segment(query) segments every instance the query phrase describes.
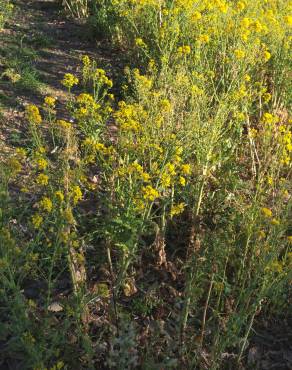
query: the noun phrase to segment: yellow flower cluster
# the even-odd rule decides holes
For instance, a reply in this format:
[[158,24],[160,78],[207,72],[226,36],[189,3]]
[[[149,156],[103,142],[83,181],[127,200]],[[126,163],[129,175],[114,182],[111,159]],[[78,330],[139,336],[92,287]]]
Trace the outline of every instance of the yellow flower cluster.
[[86,119],[91,118],[97,121],[101,120],[100,109],[100,104],[96,103],[92,95],[85,93],[81,93],[76,99],[77,107],[74,113],[74,117],[78,120],[82,120]]
[[180,46],[178,49],[178,54],[183,55],[187,55],[191,53],[191,47],[188,45],[183,45],[185,46]]
[[64,76],[63,80],[61,81],[62,85],[69,89],[70,90],[73,86],[78,84],[79,83],[79,79],[77,77],[70,73],[66,73]]
[[45,106],[52,109],[55,107],[56,102],[56,98],[50,96],[46,96],[48,97],[45,97],[44,102]]
[[264,207],[261,209],[263,215],[268,218],[271,218],[272,217],[272,213],[271,209]]
[[15,157],[10,157],[7,164],[10,171],[11,171],[12,175],[16,175],[20,172],[22,168],[21,164],[17,158]]
[[83,196],[82,192],[79,186],[77,185],[73,187],[71,191],[71,195],[73,202],[74,206],[75,205],[81,200],[82,200]]
[[142,191],[143,193],[143,197],[144,199],[152,202],[159,197],[159,192],[154,188],[150,185],[145,186],[147,187],[143,187]]
[[36,179],[36,183],[42,186],[48,185],[49,177],[47,175],[43,174],[39,174]]
[[236,49],[234,52],[236,58],[239,59],[243,59],[245,57],[245,53],[244,51],[240,49]]
[[55,195],[57,199],[61,202],[63,202],[64,198],[64,195],[62,191],[59,190],[55,192]]
[[50,198],[49,198],[45,196],[40,200],[39,205],[40,209],[48,213],[50,213],[51,212],[53,208],[53,204]]
[[148,47],[147,46],[143,40],[142,38],[136,38],[135,41],[136,46],[144,48]]
[[274,124],[278,122],[279,120],[280,119],[276,116],[272,114],[267,112],[268,113],[264,113],[262,118],[262,122],[265,124]]
[[28,105],[25,110],[26,116],[26,117],[31,124],[35,124],[37,125],[41,123],[42,122],[42,118],[39,111],[38,107],[34,105]]
[[128,104],[123,101],[119,101],[119,111],[115,112],[114,116],[118,125],[119,125],[122,130],[133,131],[137,131],[140,129],[139,116],[140,111],[139,113],[140,108],[139,107],[132,104]]
[[105,70],[100,68],[96,68],[96,64],[95,61],[91,60],[88,55],[84,55],[82,58],[83,67],[82,70],[82,75],[83,83],[87,85],[90,81],[93,85],[94,91],[95,94],[100,87],[107,88],[112,88],[113,84],[112,80],[107,77]]
[[98,68],[94,71],[94,75],[93,78],[97,80],[101,85],[105,85],[109,87],[110,89],[113,85],[113,84],[112,80],[107,77],[105,71],[102,69]]
[[150,90],[151,89],[153,85],[153,81],[148,77],[144,75],[141,75],[139,69],[134,69],[133,74],[135,78],[136,82],[139,86],[141,88],[146,90]]
[[178,203],[180,204],[172,205],[170,213],[170,216],[173,217],[173,216],[181,214],[184,211],[185,207],[185,203]]
[[64,120],[57,120],[56,123],[59,128],[64,130],[67,131],[65,130],[70,130],[71,128],[71,123]]
[[43,222],[43,217],[39,214],[34,214],[32,217],[32,223],[35,229],[39,229]]
[[139,178],[144,182],[149,182],[150,180],[150,175],[144,171],[142,166],[136,162],[135,162],[129,166],[128,167],[127,172],[130,174],[136,175]]
[[38,158],[36,161],[37,166],[39,170],[45,170],[47,168],[48,164],[47,160],[41,157],[42,158]]

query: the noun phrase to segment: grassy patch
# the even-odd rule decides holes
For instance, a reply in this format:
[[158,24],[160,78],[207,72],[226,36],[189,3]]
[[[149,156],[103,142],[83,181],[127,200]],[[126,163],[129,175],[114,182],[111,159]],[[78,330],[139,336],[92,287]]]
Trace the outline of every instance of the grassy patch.
[[7,37],[4,41],[4,46],[1,50],[0,57],[2,68],[1,79],[1,83],[3,87],[7,86],[9,89],[9,86],[13,87],[17,92],[24,92],[33,94],[40,93],[44,85],[41,80],[40,75],[35,65],[39,55],[35,48],[26,44],[24,38],[18,40],[17,37],[12,39]]

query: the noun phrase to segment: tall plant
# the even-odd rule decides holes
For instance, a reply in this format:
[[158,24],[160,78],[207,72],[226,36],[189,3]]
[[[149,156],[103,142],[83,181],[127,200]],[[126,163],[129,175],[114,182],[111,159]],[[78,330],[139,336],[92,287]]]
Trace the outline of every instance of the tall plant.
[[64,5],[66,9],[70,12],[71,16],[78,18],[86,18],[89,14],[89,5],[88,0],[64,0]]

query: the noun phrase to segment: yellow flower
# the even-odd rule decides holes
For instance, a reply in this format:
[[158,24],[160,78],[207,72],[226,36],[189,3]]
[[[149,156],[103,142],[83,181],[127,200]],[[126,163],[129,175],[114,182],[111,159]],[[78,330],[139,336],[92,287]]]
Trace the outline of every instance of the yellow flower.
[[183,164],[181,167],[181,172],[185,175],[190,175],[191,173],[191,166],[188,164]]
[[21,159],[25,159],[27,155],[27,153],[25,149],[23,148],[17,148],[16,151],[17,156]]
[[42,120],[38,107],[34,105],[27,105],[25,109],[26,116],[29,122],[35,124],[39,124],[43,121]]
[[56,370],[60,370],[64,368],[64,366],[65,366],[63,361],[58,361],[56,365]]
[[249,95],[248,94],[246,87],[243,83],[238,90],[239,91],[235,92],[235,98],[239,100],[244,98]]
[[148,186],[142,188],[143,196],[144,199],[146,200],[153,201],[157,198],[159,197],[159,192],[150,185],[146,185]]
[[244,121],[246,117],[244,113],[242,112],[236,112],[234,115],[234,116],[237,120],[242,122],[243,121]]
[[206,34],[201,34],[198,39],[199,42],[204,43],[208,43],[210,40],[210,36]]
[[32,216],[32,222],[35,229],[38,229],[41,225],[43,222],[43,217],[41,215],[37,214],[36,214]]
[[10,170],[11,170],[14,175],[15,175],[20,172],[22,168],[21,164],[17,158],[13,157],[11,157],[8,161],[8,165]]
[[272,97],[270,93],[264,93],[262,96],[264,102],[267,103],[271,100]]
[[247,42],[250,34],[251,32],[249,30],[245,30],[241,32],[240,36],[243,41]]
[[169,175],[173,176],[176,175],[175,167],[174,164],[170,163],[166,164],[166,171],[167,171]]
[[228,6],[224,1],[220,0],[216,0],[216,4],[218,8],[222,13],[226,13],[228,9]]
[[283,271],[283,267],[282,264],[278,261],[272,261],[266,268],[266,270],[272,272],[281,273]]
[[82,62],[84,66],[90,66],[91,62],[89,57],[88,55],[84,55],[83,57],[82,55]]
[[271,218],[272,216],[272,212],[269,208],[263,207],[261,210],[263,215],[268,218]]
[[195,22],[201,19],[202,18],[202,14],[198,11],[194,11],[194,12],[191,17],[191,19]]
[[48,184],[49,177],[47,175],[43,174],[39,174],[36,179],[37,184],[44,186]]
[[57,122],[56,122],[59,127],[64,129],[67,130],[71,128],[71,123],[68,122],[64,120],[57,120]]
[[176,205],[172,205],[170,213],[171,217],[176,216],[174,215],[178,215],[182,213],[185,207],[185,203],[180,203]]
[[241,1],[238,1],[237,5],[236,3],[236,8],[239,12],[245,9],[246,5],[245,2]]
[[171,109],[171,104],[169,100],[167,99],[162,99],[160,102],[160,106],[162,111],[165,112],[169,112]]
[[264,113],[262,118],[262,122],[266,124],[273,124],[278,122],[279,120],[280,119],[276,116],[270,113],[266,112],[267,113]]
[[144,75],[141,75],[139,69],[137,69],[137,68],[133,70],[133,73],[136,80],[139,84],[142,87],[146,89],[151,89],[153,83],[152,79],[151,79]]
[[271,224],[275,226],[276,226],[280,225],[280,221],[278,219],[274,218],[271,220]]
[[76,100],[77,100],[78,103],[86,105],[92,105],[93,102],[94,104],[94,100],[93,96],[87,93],[83,93],[79,95],[78,95]]
[[113,86],[113,82],[106,76],[105,70],[101,69],[102,68],[97,68],[95,71],[94,75],[94,79],[98,81],[100,83],[109,86],[107,87],[111,87]]
[[61,203],[64,199],[64,195],[61,191],[57,191],[56,190],[55,195],[59,200]]
[[240,23],[243,28],[249,28],[251,24],[251,19],[246,17],[244,17],[241,21]]
[[144,211],[145,209],[145,202],[141,199],[135,199],[134,202],[137,211]]
[[68,224],[74,225],[76,222],[73,215],[71,208],[67,208],[67,209],[62,212],[64,213],[62,213],[65,220]]
[[182,176],[179,177],[179,182],[181,186],[185,186],[186,184],[186,179]]
[[235,49],[234,53],[236,58],[240,60],[241,58],[242,60],[245,56],[245,52],[243,50],[239,49]]
[[244,79],[247,83],[248,82],[251,80],[251,76],[247,74],[244,75]]
[[44,158],[40,158],[38,159],[37,159],[36,163],[39,170],[45,170],[47,168],[48,164],[48,163]]
[[169,174],[163,173],[161,177],[161,186],[164,188],[168,188],[171,184],[171,178]]
[[256,32],[258,33],[264,30],[264,28],[262,24],[261,25],[260,21],[256,20],[257,21],[252,22],[251,26],[255,31]]
[[284,20],[287,25],[292,26],[292,16],[290,15],[288,15],[284,17]]
[[258,236],[260,239],[264,239],[266,236],[266,234],[264,230],[260,230],[258,234]]
[[150,181],[150,175],[148,173],[144,172],[142,172],[141,175],[142,180],[147,183],[148,182]]
[[180,54],[187,55],[191,53],[191,47],[188,45],[184,45],[186,46],[182,46],[178,48],[178,53]]
[[267,180],[268,185],[272,186],[274,184],[273,177],[269,176],[268,175]]
[[47,197],[43,197],[41,201],[39,203],[40,208],[44,211],[48,212],[49,214],[52,211],[53,205],[51,200]]
[[144,48],[148,46],[144,43],[144,42],[142,38],[136,38],[135,41],[136,46]]
[[289,243],[292,243],[292,235],[289,235],[288,237],[287,235],[287,239]]
[[53,97],[47,96],[46,98],[45,96],[44,102],[46,106],[50,108],[54,108],[55,107],[56,99]]
[[82,192],[79,186],[77,185],[73,187],[71,194],[73,198],[73,204],[77,205],[76,204],[81,200],[82,200]]
[[271,53],[269,51],[265,50],[263,53],[263,59],[266,63],[271,57]]
[[203,95],[204,91],[196,85],[192,85],[191,90],[191,91],[194,96],[198,96]]
[[77,77],[70,73],[66,73],[64,76],[63,80],[61,81],[62,85],[70,89],[75,85],[77,85],[79,81]]
[[68,243],[70,235],[70,232],[68,231],[64,231],[60,233],[60,238],[63,243]]
[[38,148],[36,154],[41,155],[45,153],[46,152],[46,148],[42,146]]
[[89,113],[88,109],[85,107],[81,107],[75,112],[75,116],[77,119],[81,119],[86,117]]
[[215,72],[212,70],[207,70],[206,73],[208,76],[209,77],[212,79],[216,76]]

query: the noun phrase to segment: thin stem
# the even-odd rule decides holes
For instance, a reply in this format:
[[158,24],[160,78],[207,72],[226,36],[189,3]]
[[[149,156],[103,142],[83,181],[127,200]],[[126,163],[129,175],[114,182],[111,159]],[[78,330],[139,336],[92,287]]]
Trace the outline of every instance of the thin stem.
[[[181,339],[182,345],[184,340],[184,335],[187,323],[189,312],[191,300],[191,294],[192,282],[194,275],[195,264],[193,263],[194,251],[190,251],[190,267],[189,272],[187,278],[187,283],[185,291],[185,299],[182,317],[181,328]],[[203,197],[203,194],[206,180],[207,168],[207,164],[204,168],[203,173],[204,176],[200,187],[198,200],[195,209],[195,213],[192,222],[195,222],[199,214],[202,201]]]
[[206,316],[208,307],[210,298],[213,285],[214,281],[214,274],[212,274],[211,281],[209,287],[208,293],[205,305],[204,310],[202,322],[201,332],[200,341],[200,345],[202,348],[204,337],[205,332]]
[[113,284],[115,279],[111,255],[110,244],[109,240],[108,239],[106,248],[107,250],[107,257],[109,265],[111,277],[112,292],[113,304],[115,316],[116,325],[117,331],[117,335],[119,335],[119,324],[117,308],[116,299],[116,294],[114,284]]

